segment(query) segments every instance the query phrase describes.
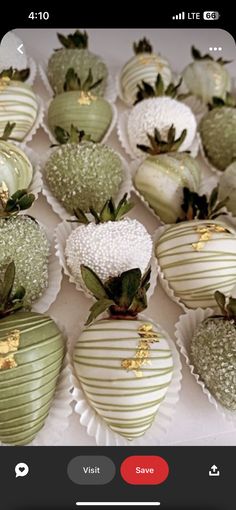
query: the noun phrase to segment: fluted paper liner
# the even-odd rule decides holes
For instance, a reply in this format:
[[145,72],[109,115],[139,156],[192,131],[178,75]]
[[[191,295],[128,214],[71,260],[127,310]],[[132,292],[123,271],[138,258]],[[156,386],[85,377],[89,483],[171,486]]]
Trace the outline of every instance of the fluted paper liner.
[[44,313],[50,308],[51,304],[55,301],[58,294],[60,290],[62,278],[62,274],[60,265],[57,257],[55,253],[55,249],[54,244],[52,237],[44,226],[40,223],[39,223],[45,231],[50,244],[50,254],[48,264],[48,285],[41,297],[32,304],[32,310],[39,313]]
[[27,68],[28,66],[30,70],[30,74],[29,77],[26,81],[26,83],[32,87],[35,81],[35,80],[37,73],[37,66],[35,61],[32,57],[28,57]]

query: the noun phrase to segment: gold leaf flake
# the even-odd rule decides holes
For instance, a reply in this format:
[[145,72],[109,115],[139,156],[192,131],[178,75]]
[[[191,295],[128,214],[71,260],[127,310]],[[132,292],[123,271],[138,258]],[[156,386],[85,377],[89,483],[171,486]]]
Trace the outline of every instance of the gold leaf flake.
[[211,238],[211,234],[209,232],[205,232],[207,233],[203,233],[201,236],[201,240],[203,241],[206,241],[210,239]]
[[78,103],[81,105],[89,105],[98,98],[92,94],[93,93],[81,91],[80,96],[79,100],[78,98]]
[[4,208],[9,198],[9,190],[5,182],[6,181],[2,181],[1,185],[0,186],[0,203],[1,203]]
[[11,354],[18,350],[20,341],[20,331],[18,330],[12,330],[6,338],[2,340],[0,340],[0,370],[3,369],[9,369],[14,368],[18,365],[17,364],[14,358],[14,354]]
[[215,225],[215,231],[218,232],[228,232],[228,230],[224,227],[219,225]]
[[144,324],[142,324],[138,329],[139,334],[149,332],[147,331],[152,331],[152,324],[148,323]]
[[7,357],[0,357],[0,370],[4,370],[13,368],[17,367],[17,364],[14,358],[14,355],[11,355]]
[[126,359],[121,362],[121,366],[127,370],[130,371],[130,370],[134,371],[135,375],[140,378],[143,375],[140,369],[143,366],[147,365],[151,365],[150,354],[150,344],[154,343],[159,341],[160,335],[154,332],[153,331],[153,325],[149,323],[148,324],[144,324],[138,328],[138,333],[141,339],[138,344],[136,353],[134,358],[130,358]]
[[214,224],[210,224],[203,227],[199,227],[199,225],[196,229],[196,232],[200,234],[200,238],[198,242],[194,243],[192,243],[192,246],[195,251],[199,251],[204,248],[205,245],[207,241],[211,239],[214,232],[227,232],[226,228],[222,226]]
[[198,241],[200,242],[194,243],[192,243],[192,246],[195,251],[199,251],[204,247],[205,243]]
[[10,83],[10,81],[11,81],[9,77],[5,76],[4,78],[3,76],[0,80],[0,91],[4,90]]

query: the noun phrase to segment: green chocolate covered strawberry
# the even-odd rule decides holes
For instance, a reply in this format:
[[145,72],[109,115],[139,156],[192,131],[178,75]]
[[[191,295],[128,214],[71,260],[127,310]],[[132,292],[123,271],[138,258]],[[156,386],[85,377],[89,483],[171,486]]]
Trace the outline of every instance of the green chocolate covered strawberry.
[[24,306],[25,289],[21,286],[14,291],[15,266],[12,261],[7,267],[0,282],[0,442],[11,445],[25,445],[30,443],[42,428],[48,415],[56,387],[57,380],[61,369],[64,353],[64,344],[62,335],[55,323],[50,317],[32,312],[20,311]]
[[85,80],[84,80],[75,72],[73,68],[69,68],[66,75],[64,86],[64,91],[55,97],[50,103],[48,111],[48,124],[52,134],[55,134],[55,128],[58,126],[68,131],[73,124],[78,130],[83,131],[95,142],[101,141],[104,137],[111,123],[113,114],[111,104],[103,98],[99,97],[94,94],[94,89],[98,83],[94,81],[91,69],[90,68]]
[[112,148],[102,144],[92,142],[87,140],[83,133],[79,133],[77,129],[71,126],[70,132],[66,132],[57,126],[55,133],[58,140],[62,145],[54,150],[45,164],[45,179],[49,188],[57,199],[69,213],[73,214],[74,210],[79,206],[84,212],[88,212],[92,206],[96,211],[100,211],[105,202],[111,197],[116,198],[119,192],[122,183],[125,177],[123,163],[119,155]]
[[199,128],[205,154],[211,164],[218,170],[223,171],[236,159],[236,103],[232,96],[228,95],[225,101],[215,97],[210,105],[210,110],[202,119]]
[[57,34],[59,40],[62,45],[62,49],[55,50],[48,63],[47,73],[50,84],[55,94],[59,94],[63,92],[63,89],[66,75],[69,69],[73,68],[80,77],[82,82],[86,81],[90,68],[97,84],[94,88],[94,94],[98,96],[103,96],[105,91],[106,84],[108,73],[107,67],[101,58],[89,51],[88,46],[88,33],[77,30],[72,34],[65,36],[62,34]]
[[228,300],[220,291],[215,291],[215,298],[220,311],[220,315],[214,315],[204,320],[197,328],[191,342],[191,359],[199,376],[213,396],[218,400],[220,404],[232,411],[236,411],[236,300],[230,296]]
[[2,276],[7,265],[13,260],[16,268],[15,281],[13,291],[19,286],[24,285],[25,289],[25,305],[28,306],[33,302],[39,299],[48,286],[48,273],[49,243],[43,228],[39,225],[35,219],[25,214],[18,214],[20,211],[28,209],[32,204],[35,197],[31,194],[28,195],[25,190],[21,190],[9,197],[8,191],[2,187],[0,189],[0,277]]

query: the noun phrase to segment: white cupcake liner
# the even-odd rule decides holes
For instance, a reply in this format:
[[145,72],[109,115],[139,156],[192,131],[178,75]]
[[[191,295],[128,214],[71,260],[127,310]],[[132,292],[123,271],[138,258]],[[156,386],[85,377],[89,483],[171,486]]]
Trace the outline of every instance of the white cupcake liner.
[[[73,397],[71,392],[73,387],[71,380],[72,366],[71,368],[68,352],[65,352],[65,356],[63,361],[62,368],[57,381],[56,390],[51,405],[50,410],[43,427],[38,433],[34,440],[26,446],[52,446],[57,444],[60,440],[62,435],[69,425],[69,416],[73,413],[71,404],[73,400]],[[58,320],[52,317],[52,318],[58,326],[61,331],[65,341],[65,347],[67,350],[67,340],[64,327],[59,324]],[[0,442],[0,446],[13,446],[4,443]]]
[[[199,194],[207,193],[207,194],[211,192],[215,185],[215,178],[213,177],[208,178],[210,177],[204,175],[204,171],[200,166],[201,174],[201,180],[199,190]],[[165,224],[154,210],[149,204],[147,200],[144,197],[137,189],[133,182],[132,190],[145,206],[149,211],[158,221],[161,225]],[[141,158],[140,160],[132,161],[130,164],[130,169],[133,181],[134,181],[134,177],[138,169],[138,168],[143,161]]]
[[48,263],[48,285],[47,287],[39,299],[35,301],[32,305],[32,310],[39,313],[44,313],[50,308],[51,304],[55,301],[58,294],[61,288],[62,274],[61,268],[57,257],[55,253],[55,249],[53,241],[51,241],[51,237],[52,237],[49,233],[47,229],[43,224],[39,222],[39,224],[44,230],[46,234],[50,244],[50,253]]
[[132,106],[132,104],[130,104],[126,101],[125,100],[122,94],[121,86],[120,84],[120,80],[121,68],[116,74],[115,79],[115,83],[116,87],[117,95],[122,102],[127,108],[131,108]]
[[[88,297],[94,299],[91,293],[84,287],[78,283],[70,272],[66,262],[65,252],[66,242],[71,233],[77,228],[79,228],[79,223],[71,223],[67,221],[64,221],[58,225],[55,231],[55,246],[56,254],[59,260],[59,262],[64,272],[69,279],[69,282],[74,284],[77,290],[82,292]],[[151,271],[150,286],[147,292],[147,297],[149,301],[154,292],[157,282],[158,273],[157,266],[157,260],[153,251],[150,263],[151,263]]]
[[24,82],[31,86],[33,86],[37,73],[37,66],[35,61],[32,57],[28,57],[27,67],[29,67],[30,71],[30,73],[29,78]]
[[38,196],[42,189],[42,183],[43,185],[41,171],[40,159],[38,155],[34,150],[30,148],[24,143],[14,142],[26,155],[29,159],[33,167],[33,175],[32,180],[27,190],[29,193],[33,193],[37,200]]
[[[71,219],[72,216],[54,196],[47,184],[43,173],[45,164],[54,150],[57,148],[53,148],[47,152],[41,160],[41,169],[43,181],[43,187],[42,192],[46,199],[48,203],[52,208],[55,213],[63,220]],[[115,152],[120,158],[122,162],[124,173],[124,177],[118,193],[115,199],[116,205],[121,200],[126,192],[129,199],[131,193],[132,185],[132,181],[127,161],[116,151]]]
[[[52,133],[48,125],[47,118],[48,109],[50,104],[51,100],[49,102],[45,103],[44,110],[44,115],[41,124],[44,130],[48,136],[51,143],[54,144],[58,144],[58,143],[56,139]],[[110,103],[112,110],[112,118],[111,123],[107,131],[102,139],[99,143],[105,143],[108,139],[115,127],[117,123],[118,115],[116,107],[114,104]]]
[[[184,103],[192,110],[192,111],[196,118],[197,122],[198,125],[202,118],[208,110],[207,106],[201,98],[195,95],[190,93],[187,87],[184,82],[184,80],[183,79],[179,89],[178,94],[188,94],[188,96],[180,101]],[[181,78],[181,75],[179,75],[179,78]]]
[[[129,141],[127,129],[128,118],[130,111],[126,110],[128,111],[125,111],[119,115],[117,126],[117,132],[118,138],[121,144],[121,145],[127,154],[134,160],[144,160],[146,157],[145,152],[143,155],[137,156],[133,151],[129,143]],[[197,132],[194,140],[192,144],[189,148],[190,153],[192,157],[196,157],[198,153],[199,149],[199,142],[200,142],[198,133]]]
[[195,368],[190,359],[190,351],[191,341],[196,330],[201,323],[207,318],[215,314],[212,309],[208,308],[204,310],[199,308],[195,310],[190,310],[185,314],[180,316],[178,321],[175,327],[175,334],[178,345],[182,354],[183,355],[192,375],[195,379],[197,383],[202,389],[203,393],[205,394],[209,401],[224,418],[228,421],[233,422],[236,426],[236,411],[231,411],[221,405],[213,396],[207,388],[205,384],[197,373]]
[[207,113],[208,109],[201,99],[196,96],[192,95],[189,95],[189,96],[182,100],[181,101],[189,107],[195,116],[198,125],[202,118],[206,113]]
[[[108,101],[112,103],[115,103],[117,96],[117,92],[114,78],[110,72],[108,74],[106,87],[105,91],[104,96],[100,96],[103,97]],[[39,73],[39,74],[48,94],[51,98],[54,96],[54,93],[48,79],[46,71],[47,67],[47,63],[46,62],[42,62],[38,65]]]
[[[182,372],[181,374],[182,367],[179,354],[173,341],[165,331],[164,332],[172,352],[174,367],[172,379],[168,389],[164,400],[161,404],[158,410],[154,421],[152,425],[141,438],[131,441],[129,441],[113,431],[107,426],[105,422],[90,405],[87,400],[79,381],[76,375],[73,363],[73,353],[74,347],[84,326],[81,324],[77,335],[69,339],[69,354],[71,362],[72,371],[71,376],[71,383],[73,386],[73,390],[72,394],[75,401],[75,411],[80,417],[80,422],[82,426],[86,427],[88,436],[95,437],[96,443],[99,446],[147,446],[151,445],[155,446],[161,444],[164,436],[173,418],[178,401],[181,386]],[[156,323],[141,313],[140,318],[156,325]]]

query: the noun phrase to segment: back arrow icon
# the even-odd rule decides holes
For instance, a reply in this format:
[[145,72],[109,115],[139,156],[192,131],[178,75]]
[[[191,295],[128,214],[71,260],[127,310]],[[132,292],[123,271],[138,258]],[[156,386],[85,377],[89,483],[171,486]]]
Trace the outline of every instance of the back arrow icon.
[[20,47],[17,47],[17,51],[21,54],[23,55],[23,53],[24,53],[22,49],[23,47],[23,43],[18,46]]

